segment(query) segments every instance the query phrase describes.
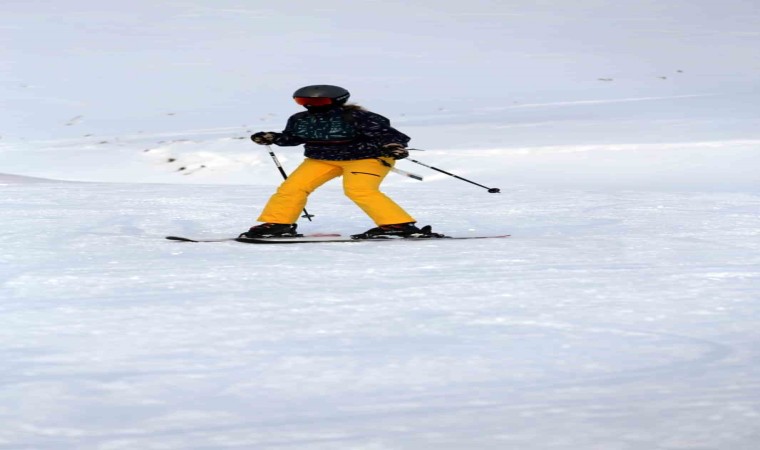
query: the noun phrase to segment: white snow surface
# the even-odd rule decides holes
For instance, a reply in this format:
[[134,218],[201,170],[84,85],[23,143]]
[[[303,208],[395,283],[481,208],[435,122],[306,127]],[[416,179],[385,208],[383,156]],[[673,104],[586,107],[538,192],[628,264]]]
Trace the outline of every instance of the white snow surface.
[[[161,4],[139,1],[117,6],[90,1],[11,3],[0,17],[0,38],[11,44],[0,61],[0,123],[0,449],[285,449],[754,450],[760,438],[760,124],[758,89],[759,14],[751,1],[646,1],[490,2],[261,2],[188,0]],[[247,140],[251,131],[282,129],[286,117],[299,110],[287,98],[300,84],[345,84],[366,107],[386,115],[412,139],[413,158],[502,191],[497,194],[404,160],[397,167],[425,176],[423,183],[391,173],[383,188],[421,222],[440,232],[460,236],[512,234],[508,239],[287,245],[170,242],[163,236],[228,237],[248,229],[281,178],[267,153]],[[315,221],[299,221],[301,232],[352,234],[373,226],[333,181],[313,194],[307,206]],[[288,171],[301,161],[301,148],[274,149]]]

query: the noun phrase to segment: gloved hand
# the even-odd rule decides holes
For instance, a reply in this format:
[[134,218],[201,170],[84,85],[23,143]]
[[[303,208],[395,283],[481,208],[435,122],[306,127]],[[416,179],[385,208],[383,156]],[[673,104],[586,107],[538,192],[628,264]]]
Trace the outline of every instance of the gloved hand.
[[279,137],[280,133],[272,132],[257,132],[251,136],[252,141],[257,144],[262,145],[269,145],[273,144],[275,140]]
[[397,160],[403,159],[409,156],[409,152],[406,150],[402,144],[394,143],[390,143],[392,144],[387,144],[382,147],[382,152],[383,156],[389,157]]

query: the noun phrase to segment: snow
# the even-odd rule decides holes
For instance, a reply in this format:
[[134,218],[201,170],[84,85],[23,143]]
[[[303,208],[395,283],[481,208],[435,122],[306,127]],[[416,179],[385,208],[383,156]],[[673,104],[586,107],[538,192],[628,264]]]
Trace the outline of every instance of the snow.
[[[78,1],[47,9],[14,3],[0,20],[0,37],[17,42],[0,61],[0,89],[8,105],[0,111],[0,362],[0,449],[335,449],[754,449],[760,434],[760,151],[757,81],[758,15],[747,1],[634,2],[608,7],[605,2],[388,2],[357,5],[340,2],[269,4],[194,0],[162,5],[139,1],[117,7]],[[267,153],[246,139],[250,131],[281,128],[286,116],[298,110],[287,98],[297,86],[327,80],[348,86],[363,105],[386,115],[420,147],[411,157],[503,191],[498,195],[404,160],[397,167],[425,176],[423,182],[390,174],[383,189],[423,223],[451,235],[511,234],[510,239],[256,246],[231,242],[196,244],[165,241],[163,236],[228,237],[247,229],[281,178]],[[308,207],[315,220],[298,222],[302,232],[351,234],[373,226],[333,181],[313,194]],[[288,171],[300,162],[300,149],[274,149]]]

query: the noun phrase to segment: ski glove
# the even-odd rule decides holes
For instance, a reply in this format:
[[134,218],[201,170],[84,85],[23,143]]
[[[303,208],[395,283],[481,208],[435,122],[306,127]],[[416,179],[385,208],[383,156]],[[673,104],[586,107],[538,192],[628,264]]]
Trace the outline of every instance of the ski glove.
[[406,150],[402,144],[394,143],[390,143],[392,144],[387,144],[382,147],[382,152],[383,156],[389,157],[395,159],[393,160],[398,160],[406,158],[409,156],[409,152]]
[[257,144],[262,145],[269,145],[273,144],[276,139],[280,136],[280,133],[270,132],[257,132],[251,136],[252,141]]

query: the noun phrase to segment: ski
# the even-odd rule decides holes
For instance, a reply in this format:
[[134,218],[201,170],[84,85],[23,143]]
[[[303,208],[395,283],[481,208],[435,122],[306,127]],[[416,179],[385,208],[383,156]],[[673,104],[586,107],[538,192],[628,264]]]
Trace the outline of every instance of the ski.
[[166,236],[165,239],[182,242],[214,242],[235,241],[237,238],[228,238],[206,239],[197,239],[178,236]]
[[315,237],[311,236],[284,238],[236,238],[235,241],[243,243],[254,244],[294,244],[317,243],[339,243],[384,242],[418,242],[425,241],[429,242],[434,241],[466,240],[475,239],[482,239],[505,238],[511,235],[495,235],[493,236],[473,236],[457,237],[425,238],[387,238],[355,239],[348,237],[339,236],[333,237]]
[[437,241],[460,240],[485,239],[507,238],[511,235],[473,236],[467,236],[455,237],[447,236],[436,238],[431,238],[421,237],[417,238],[411,237],[407,238],[395,237],[362,239],[362,238],[357,239],[336,234],[311,234],[294,237],[245,238],[242,237],[234,238],[199,239],[177,236],[166,236],[165,239],[181,242],[194,242],[198,243],[207,242],[223,242],[232,241],[253,244],[288,244],[311,243],[335,243],[340,242],[347,243],[370,242],[395,242],[402,241],[406,242],[415,241]]
[[[217,242],[236,241],[240,238],[235,237],[219,238],[193,238],[178,236],[166,236],[165,239],[170,240],[182,242],[195,242],[199,243],[206,242]],[[305,237],[310,238],[331,238],[340,237],[340,234],[330,233],[315,233],[317,234],[302,235],[295,237],[291,237],[286,239],[296,239]]]

